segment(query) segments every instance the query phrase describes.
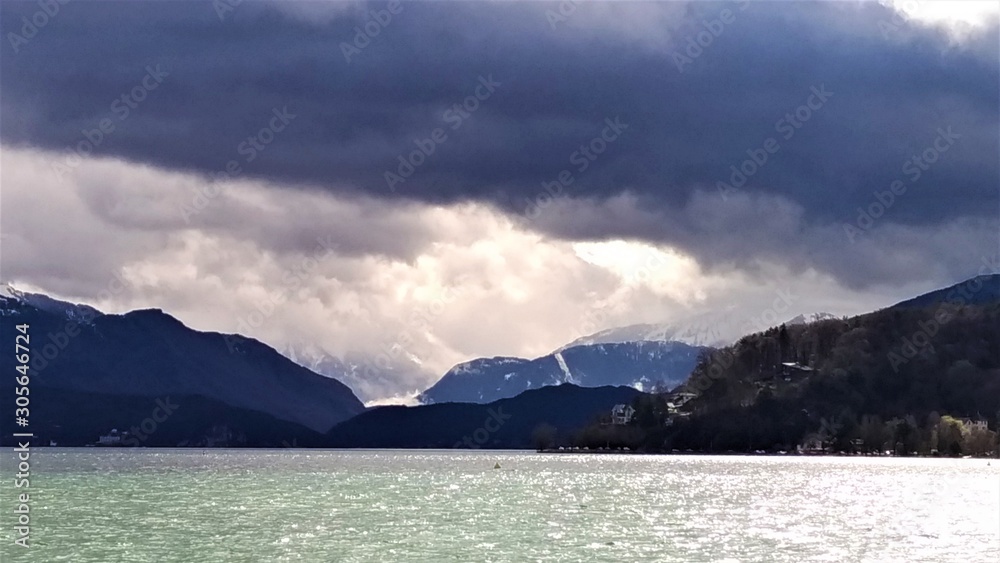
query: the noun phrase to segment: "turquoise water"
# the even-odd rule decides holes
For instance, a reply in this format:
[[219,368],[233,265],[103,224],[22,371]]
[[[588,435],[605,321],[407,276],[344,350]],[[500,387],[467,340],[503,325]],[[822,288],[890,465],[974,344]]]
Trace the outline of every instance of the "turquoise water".
[[3,561],[139,562],[296,561],[469,561],[520,562],[524,561],[791,562],[809,561],[1000,562],[1000,462],[981,460],[593,455],[550,455],[515,452],[443,451],[172,450],[85,448],[36,450],[32,454],[31,548],[14,547],[15,474],[11,453],[3,454],[2,506],[4,528]]

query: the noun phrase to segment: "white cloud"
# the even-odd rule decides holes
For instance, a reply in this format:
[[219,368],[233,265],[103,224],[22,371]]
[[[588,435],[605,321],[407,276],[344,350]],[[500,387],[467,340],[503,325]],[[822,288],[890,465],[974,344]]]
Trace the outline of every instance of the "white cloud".
[[929,0],[882,0],[882,4],[888,5],[899,12],[906,18],[911,18],[925,24],[936,25],[942,25],[953,28],[963,26],[972,26],[980,28],[1000,16],[1000,4],[991,0],[971,0],[951,1]]

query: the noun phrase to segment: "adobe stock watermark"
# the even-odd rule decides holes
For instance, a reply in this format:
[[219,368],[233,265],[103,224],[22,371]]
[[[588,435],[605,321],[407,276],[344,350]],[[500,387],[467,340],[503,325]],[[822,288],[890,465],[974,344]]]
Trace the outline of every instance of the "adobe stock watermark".
[[[903,180],[897,178],[891,182],[887,190],[871,192],[875,200],[865,207],[857,207],[858,214],[854,225],[846,223],[843,225],[845,234],[851,243],[855,243],[859,236],[869,232],[877,220],[884,216],[887,211],[892,208],[898,196],[902,196],[907,192],[908,186]],[[938,128],[936,137],[930,145],[918,154],[913,155],[905,161],[902,167],[902,174],[908,178],[910,186],[915,184],[930,167],[939,160],[941,156],[949,150],[961,136],[953,132],[950,125],[946,128]]]
[[554,10],[550,8],[545,12],[545,16],[552,30],[555,30],[559,24],[568,21],[569,17],[574,14],[582,0],[563,0]]
[[[609,146],[618,140],[623,132],[629,128],[629,124],[621,122],[619,115],[612,118],[605,118],[601,133],[582,145],[569,155],[569,163],[575,166],[576,173],[581,174],[589,168],[592,162],[596,161],[603,153],[607,151]],[[559,172],[554,180],[542,182],[542,190],[532,199],[525,198],[526,205],[524,215],[529,219],[534,220],[541,214],[542,210],[552,204],[553,200],[562,195],[565,188],[572,184],[575,179],[572,169],[568,168]]]
[[[258,158],[276,138],[277,134],[283,131],[298,116],[289,112],[287,105],[280,108],[272,108],[272,116],[264,121],[264,126],[254,134],[249,136],[237,145],[236,150],[237,154],[243,156],[243,162],[249,164]],[[193,216],[198,214],[208,207],[209,203],[222,193],[224,182],[234,180],[244,172],[239,160],[233,159],[228,161],[223,169],[212,176],[213,181],[205,183],[197,188],[194,196],[189,204],[181,204],[179,211],[184,221],[189,224]]]
[[19,53],[22,47],[27,44],[59,14],[63,5],[64,6],[71,0],[38,0],[37,5],[39,9],[30,16],[23,16],[20,21],[21,25],[19,29],[20,33],[8,32],[7,37],[15,53]]
[[[405,183],[426,161],[437,150],[438,146],[446,142],[449,138],[444,128],[435,128],[424,139],[414,139],[415,149],[406,155],[402,154],[398,155],[397,159],[399,163],[395,172],[388,170],[384,171],[384,179],[390,191],[395,192],[398,184]],[[481,107],[481,103],[489,99],[501,84],[493,79],[492,74],[484,76],[480,75],[472,94],[457,102],[443,112],[442,118],[452,131],[458,130],[467,119]]]
[[[752,177],[768,163],[771,157],[781,149],[781,143],[774,137],[768,137],[762,142],[760,147],[748,149],[746,153],[749,158],[740,163],[738,167],[735,163],[729,167],[731,172],[728,182],[720,180],[715,184],[723,200],[727,201],[729,196],[736,194],[748,181]],[[814,113],[822,109],[834,93],[826,90],[825,83],[818,86],[811,86],[809,95],[804,103],[785,115],[775,123],[774,129],[786,141],[791,140],[798,130],[813,117]]]
[[230,14],[234,12],[236,8],[243,4],[245,0],[213,0],[212,5],[213,10],[215,11],[220,21],[224,22],[228,18]]
[[[246,335],[250,334],[251,330],[261,327],[277,310],[280,305],[285,302],[289,293],[298,290],[312,276],[324,258],[335,250],[336,244],[329,234],[325,239],[317,237],[317,244],[310,256],[305,257],[296,265],[283,271],[281,276],[282,284],[281,288],[269,294],[254,304],[255,309],[246,315],[238,318],[236,327],[239,334]],[[231,354],[237,351],[237,342],[232,336],[227,334],[223,337]]]
[[[82,311],[79,319],[68,319],[61,330],[46,335],[46,341],[36,349],[36,353],[32,354],[30,367],[36,377],[42,374],[52,361],[68,347],[69,343],[81,333],[80,325],[89,324],[99,314],[96,310],[85,307]],[[123,292],[130,287],[130,283],[122,276],[121,272],[115,272],[105,288],[96,293],[99,301],[107,301]]]
[[[688,37],[685,47],[682,51],[673,51],[671,57],[679,72],[683,73],[685,65],[690,65],[706,51],[723,33],[727,26],[735,22],[737,13],[728,8],[723,8],[715,19],[705,20],[701,22],[704,28]],[[749,6],[750,0],[740,0],[737,4],[739,12],[743,11]]]
[[893,371],[898,373],[900,366],[923,354],[934,351],[932,341],[941,328],[954,319],[954,312],[950,309],[957,305],[964,305],[972,301],[974,296],[983,289],[982,276],[1000,273],[1000,255],[991,257],[984,257],[977,276],[965,282],[949,292],[929,320],[921,321],[917,324],[920,328],[909,337],[904,337],[898,351],[894,348],[889,351],[887,358]]
[[383,29],[389,25],[395,16],[402,12],[403,8],[401,0],[390,0],[387,4],[385,9],[375,10],[369,10],[367,14],[368,20],[361,26],[354,26],[355,34],[351,42],[341,41],[340,48],[348,65],[352,62],[351,58],[361,53]]
[[489,415],[481,427],[474,430],[471,435],[466,435],[459,441],[454,444],[452,448],[460,448],[464,447],[474,449],[478,449],[487,443],[491,435],[499,431],[503,424],[512,417],[512,415],[503,413],[500,406],[495,408],[491,407],[487,411]]
[[116,124],[112,117],[116,117],[119,122],[125,121],[131,114],[148,97],[149,93],[156,89],[169,74],[158,64],[145,66],[146,73],[132,89],[112,101],[109,108],[111,116],[100,119],[97,123],[95,128],[81,130],[83,139],[66,149],[68,154],[62,162],[56,162],[52,164],[52,170],[60,178],[81,164],[84,158],[90,156],[115,130]]
[[158,429],[159,425],[165,422],[180,406],[171,402],[170,397],[164,399],[157,398],[155,402],[157,406],[153,410],[150,416],[146,418],[137,425],[132,426],[129,431],[129,437],[122,441],[123,445],[128,445],[136,447],[141,445]]

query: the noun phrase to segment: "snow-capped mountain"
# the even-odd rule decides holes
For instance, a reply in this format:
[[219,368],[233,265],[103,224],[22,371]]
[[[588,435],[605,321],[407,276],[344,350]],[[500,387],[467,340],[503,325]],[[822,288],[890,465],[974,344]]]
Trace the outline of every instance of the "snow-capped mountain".
[[796,325],[807,324],[824,320],[834,320],[840,318],[836,315],[824,312],[819,312],[815,313],[798,315],[790,319],[785,322],[786,325]]
[[563,350],[574,346],[609,343],[638,342],[642,341],[655,342],[679,342],[693,346],[718,347],[730,344],[744,334],[746,325],[731,307],[723,310],[704,313],[671,322],[647,324],[638,324],[612,328],[579,338],[559,349]]
[[590,344],[565,348],[548,355],[531,360],[513,357],[480,358],[457,365],[419,397],[425,403],[460,402],[485,403],[517,395],[525,390],[566,383],[588,387],[625,385],[648,391],[656,387],[664,390],[677,386],[686,379],[696,364],[699,353],[705,348],[678,342],[639,341],[635,342]]
[[15,288],[9,283],[4,283],[0,288],[0,316],[12,314],[16,310],[14,304],[21,304],[80,323],[87,323],[103,313],[92,307],[81,304],[75,304],[57,300],[42,294],[24,292]]
[[[671,323],[639,324],[608,329],[577,339],[546,356],[532,360],[513,357],[480,358],[457,365],[418,398],[424,402],[487,402],[515,395],[525,390],[568,382],[583,386],[626,385],[647,391],[657,383],[670,388],[683,382],[694,367],[700,350],[731,345],[744,335],[762,331],[777,325],[773,311],[767,309],[755,316],[742,313],[734,307],[701,314]],[[798,315],[785,323],[796,324],[839,318],[833,314],[822,312]]]
[[[679,321],[667,323],[639,324],[607,329],[575,340],[559,349],[563,350],[575,346],[608,343],[639,342],[682,342],[693,346],[720,347],[732,344],[745,335],[762,331],[781,324],[772,322],[775,317],[757,316],[740,314],[735,308],[731,307],[724,310],[711,312],[689,317]],[[800,324],[829,319],[838,319],[837,315],[823,312],[796,315],[784,324]]]
[[[321,376],[288,360],[267,344],[243,336],[193,330],[160,309],[135,310],[122,314],[104,314],[91,307],[64,302],[39,294],[25,293],[5,284],[0,292],[1,337],[13,343],[16,324],[30,325],[32,395],[43,388],[59,392],[65,397],[120,398],[186,396],[199,397],[240,409],[258,412],[320,432],[362,411],[364,407],[347,386],[332,378]],[[0,367],[7,373],[14,373],[14,353],[0,356]]]
[[612,328],[579,338],[560,348],[562,350],[577,346],[600,344],[635,342],[679,342],[694,346],[718,347],[728,344],[729,340],[723,337],[717,330],[709,327],[684,326],[676,324],[664,323],[662,324],[639,324]]

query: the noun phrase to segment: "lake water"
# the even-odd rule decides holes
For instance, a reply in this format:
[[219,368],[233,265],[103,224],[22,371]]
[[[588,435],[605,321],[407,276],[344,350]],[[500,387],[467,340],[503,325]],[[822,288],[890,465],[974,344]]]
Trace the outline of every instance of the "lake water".
[[983,460],[599,455],[550,455],[517,452],[429,451],[180,450],[88,449],[34,450],[31,459],[31,548],[13,547],[15,489],[12,455],[4,452],[2,468],[3,561],[133,562],[314,561],[523,562],[527,561],[786,562],[1000,562],[1000,462]]

